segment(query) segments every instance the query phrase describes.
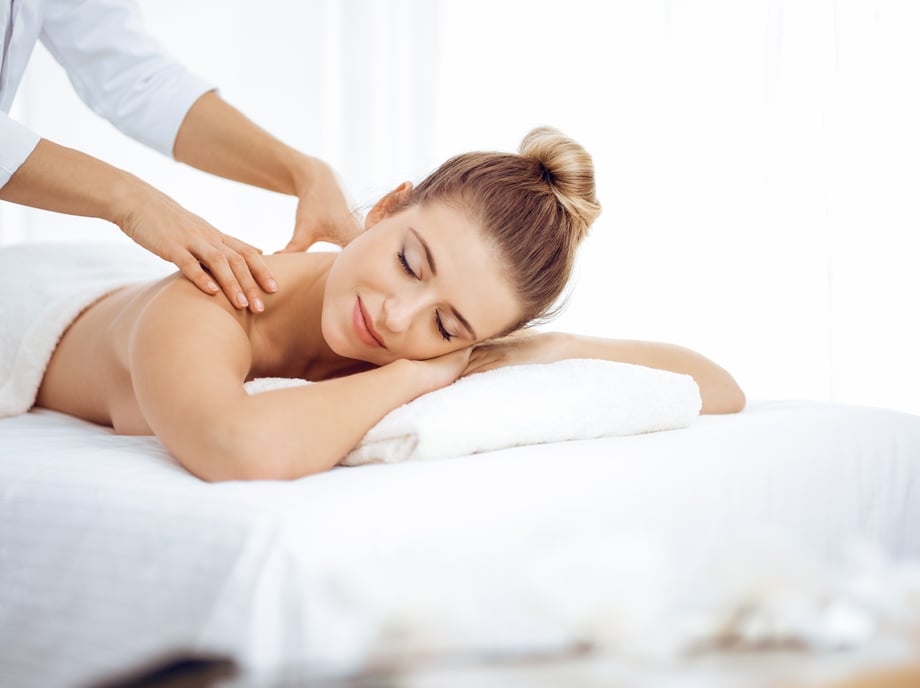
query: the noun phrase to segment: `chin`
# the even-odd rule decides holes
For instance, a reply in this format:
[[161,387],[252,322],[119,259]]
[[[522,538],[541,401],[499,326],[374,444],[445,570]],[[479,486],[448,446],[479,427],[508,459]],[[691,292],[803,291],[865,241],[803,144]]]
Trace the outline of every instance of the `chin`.
[[381,366],[394,360],[390,353],[382,350],[378,352],[370,351],[359,343],[355,343],[351,336],[350,321],[346,322],[340,327],[326,318],[324,313],[321,323],[321,333],[327,345],[337,356],[348,359],[362,361]]

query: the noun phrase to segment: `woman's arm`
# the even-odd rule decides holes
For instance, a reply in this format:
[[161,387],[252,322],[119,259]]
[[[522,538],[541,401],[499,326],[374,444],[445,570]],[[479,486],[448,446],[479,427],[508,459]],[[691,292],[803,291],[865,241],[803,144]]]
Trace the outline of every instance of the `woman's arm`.
[[250,396],[241,387],[251,365],[250,342],[236,315],[220,308],[181,279],[166,288],[145,310],[131,334],[129,365],[138,404],[151,429],[187,470],[207,481],[258,479],[292,479],[330,469],[388,412],[418,396],[454,381],[463,369],[470,353],[466,350],[430,361],[398,361],[374,370],[294,388],[281,389]]
[[591,358],[629,363],[691,375],[699,386],[702,402],[702,413],[733,413],[742,410],[745,404],[745,395],[734,379],[725,369],[698,353],[686,348],[665,343],[628,340],[618,340],[556,332],[541,333],[521,331],[508,337],[481,345],[474,350],[464,374],[470,374],[501,366],[528,363],[546,363],[569,358]]

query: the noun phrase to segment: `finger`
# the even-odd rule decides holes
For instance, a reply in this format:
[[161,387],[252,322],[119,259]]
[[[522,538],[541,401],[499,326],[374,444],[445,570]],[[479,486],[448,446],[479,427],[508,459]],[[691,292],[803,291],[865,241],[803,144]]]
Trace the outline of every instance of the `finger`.
[[479,365],[469,366],[463,371],[462,376],[464,377],[484,372],[493,368],[487,364],[481,364]]
[[460,365],[461,371],[469,366],[472,349],[471,347],[467,347],[460,350],[455,354],[459,355],[460,361]]
[[[234,249],[242,256],[248,265],[249,271],[261,288],[265,291],[271,293],[277,291],[278,285],[271,271],[263,258],[260,250],[253,247],[246,243],[231,237],[226,237],[225,244]],[[254,297],[248,292],[251,302]],[[257,292],[254,296],[259,296]]]
[[[261,298],[262,293],[251,272],[249,264],[243,255],[226,247],[225,252],[228,263],[245,297],[246,304],[253,313],[259,313],[264,311],[264,304]],[[238,304],[243,302],[238,299]]]
[[260,287],[265,291],[269,293],[275,293],[278,289],[278,285],[272,273],[261,254],[243,254],[251,273]]
[[464,376],[476,371],[480,368],[482,364],[478,362],[470,360],[465,367],[463,373]]
[[211,275],[203,269],[201,264],[198,259],[189,252],[185,252],[182,258],[174,261],[182,275],[194,284],[202,291],[210,295],[214,295],[220,291],[220,288]]
[[303,252],[307,250],[312,243],[311,242],[307,242],[297,238],[293,238],[284,248],[275,253],[282,253]]
[[456,351],[455,351],[453,355],[466,361],[469,361],[472,355],[474,350],[474,346],[467,346]]
[[478,344],[474,346],[469,359],[471,365],[481,362],[489,360],[490,356],[490,348],[488,344]]
[[281,252],[300,252],[305,251],[319,239],[318,233],[315,230],[315,226],[313,222],[309,221],[301,215],[295,221],[295,226],[292,238]]
[[489,355],[489,351],[483,351],[477,348],[470,357],[469,361],[464,372],[464,376],[495,369],[504,365],[508,362],[501,356]]
[[222,238],[223,243],[242,254],[252,252],[259,254],[263,254],[263,250],[235,237],[219,232]]
[[236,308],[243,309],[248,307],[249,303],[223,251],[216,247],[210,245],[205,249],[196,252],[200,261],[205,264],[212,275],[217,281],[227,298]]
[[467,376],[476,372],[476,367],[471,365],[468,365],[463,371],[460,376],[463,377]]

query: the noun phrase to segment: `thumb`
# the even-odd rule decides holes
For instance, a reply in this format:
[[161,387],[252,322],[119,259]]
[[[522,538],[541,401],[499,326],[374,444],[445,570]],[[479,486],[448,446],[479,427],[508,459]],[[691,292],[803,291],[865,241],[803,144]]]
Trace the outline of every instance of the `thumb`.
[[275,253],[281,253],[302,252],[307,250],[316,240],[310,232],[306,222],[297,220],[292,238],[284,248]]
[[274,252],[276,254],[283,253],[302,252],[306,251],[313,242],[304,241],[298,238],[292,238],[284,248]]

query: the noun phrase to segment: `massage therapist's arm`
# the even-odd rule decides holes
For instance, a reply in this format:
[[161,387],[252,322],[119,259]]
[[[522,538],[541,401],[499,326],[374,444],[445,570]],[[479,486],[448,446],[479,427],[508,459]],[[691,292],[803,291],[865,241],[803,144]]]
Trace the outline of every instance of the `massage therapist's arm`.
[[699,387],[702,403],[701,413],[713,414],[739,412],[745,407],[745,395],[733,377],[723,368],[697,352],[672,344],[632,340],[618,340],[556,332],[534,332],[520,331],[511,336],[481,345],[474,350],[465,374],[471,374],[500,366],[527,363],[545,363],[572,358],[590,358],[630,363],[690,375]]
[[212,91],[201,96],[189,110],[178,133],[174,146],[175,159],[212,174],[272,191],[296,196],[298,200],[293,237],[284,251],[303,251],[316,241],[322,240],[344,246],[360,233],[362,227],[352,212],[332,169],[321,160],[302,153],[278,140],[220,97],[216,92]]
[[250,343],[237,314],[219,306],[184,280],[177,280],[165,288],[145,310],[132,332],[128,362],[139,407],[154,433],[188,471],[207,481],[269,479],[292,479],[327,470],[341,460],[386,413],[421,394],[442,387],[457,378],[467,362],[467,350],[432,361],[397,361],[381,368],[300,387],[276,390],[250,396],[241,387],[251,365]]
[[[104,219],[115,224],[134,241],[160,257],[176,264],[184,275],[205,293],[216,293],[218,284],[238,308],[249,306],[257,312],[261,291],[253,277],[270,292],[274,290],[272,276],[258,250],[219,231],[200,217],[188,211],[171,198],[132,174],[78,151],[42,138],[27,159],[0,190],[0,200],[61,213]],[[208,266],[211,276],[202,269],[201,262]]]

